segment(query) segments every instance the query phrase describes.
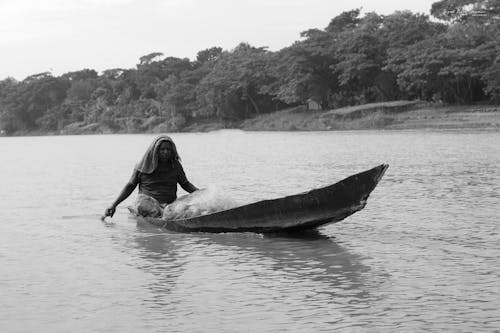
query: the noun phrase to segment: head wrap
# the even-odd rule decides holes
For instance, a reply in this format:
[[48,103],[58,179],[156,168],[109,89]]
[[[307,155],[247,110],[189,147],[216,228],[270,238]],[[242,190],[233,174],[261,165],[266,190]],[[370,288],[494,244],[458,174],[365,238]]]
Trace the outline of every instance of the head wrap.
[[157,168],[158,164],[158,151],[159,147],[162,142],[170,142],[172,146],[172,161],[181,161],[179,156],[174,142],[169,136],[165,135],[160,135],[153,141],[145,153],[141,160],[136,166],[136,170],[142,173],[149,174],[153,172]]

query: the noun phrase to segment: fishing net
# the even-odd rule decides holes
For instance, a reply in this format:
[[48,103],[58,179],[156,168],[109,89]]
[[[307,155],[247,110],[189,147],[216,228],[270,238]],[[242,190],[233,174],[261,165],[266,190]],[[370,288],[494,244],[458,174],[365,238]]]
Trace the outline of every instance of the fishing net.
[[162,209],[159,202],[155,199],[147,195],[143,194],[139,194],[136,199],[134,207],[135,211],[140,215],[146,217],[162,217]]
[[204,189],[198,190],[190,194],[182,196],[172,203],[166,206],[163,211],[163,219],[171,220],[191,218],[197,216],[210,214],[221,211],[233,208],[237,206],[236,202],[221,190],[217,188],[208,188]]

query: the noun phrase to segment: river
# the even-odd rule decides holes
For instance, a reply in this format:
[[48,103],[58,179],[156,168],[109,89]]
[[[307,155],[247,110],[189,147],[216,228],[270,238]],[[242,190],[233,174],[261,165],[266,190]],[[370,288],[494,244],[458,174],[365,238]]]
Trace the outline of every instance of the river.
[[315,233],[302,237],[267,236],[253,233],[181,234],[139,225],[128,216],[126,206],[132,202],[132,197],[122,204],[113,218],[104,224],[99,218],[130,177],[133,168],[155,135],[124,135],[17,137],[0,137],[0,265],[0,332],[332,332],[491,332],[500,330],[500,133],[496,131],[421,131],[276,132],[221,131],[201,134],[173,134],[188,177],[197,187],[213,186],[240,203],[280,197],[327,185],[382,163],[388,163],[390,167],[370,198],[365,209],[338,223],[321,228]]

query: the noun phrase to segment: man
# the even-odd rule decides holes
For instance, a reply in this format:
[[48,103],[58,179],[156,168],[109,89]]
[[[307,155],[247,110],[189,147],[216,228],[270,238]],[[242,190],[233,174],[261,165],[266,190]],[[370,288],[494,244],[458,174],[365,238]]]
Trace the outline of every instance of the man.
[[122,190],[117,198],[112,205],[105,210],[104,217],[113,216],[117,206],[131,194],[138,185],[139,187],[139,195],[136,201],[135,209],[137,213],[143,216],[148,216],[157,217],[162,215],[162,208],[176,200],[177,196],[177,184],[180,184],[183,189],[190,193],[199,189],[189,182],[184,172],[175,144],[171,138],[165,135],[161,135],[154,140],[139,163],[137,164],[129,181]]

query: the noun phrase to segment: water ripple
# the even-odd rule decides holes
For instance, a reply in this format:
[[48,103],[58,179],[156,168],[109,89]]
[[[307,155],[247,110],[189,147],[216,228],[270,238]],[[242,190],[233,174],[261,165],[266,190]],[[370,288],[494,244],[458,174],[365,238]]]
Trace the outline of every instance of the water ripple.
[[130,175],[132,167],[152,139],[153,135],[0,138],[2,186],[0,196],[4,205],[0,211],[0,257],[1,264],[0,297],[4,302],[0,317],[1,330],[11,332],[44,331],[104,332],[292,332],[393,332],[492,332],[500,328],[500,296],[499,281],[500,233],[498,208],[500,196],[500,134],[495,132],[412,131],[362,132],[283,133],[254,133],[232,132],[174,135],[190,180],[200,186],[215,184],[222,187],[239,202],[246,202],[295,193],[322,186],[381,163],[389,163],[390,167],[382,181],[372,194],[365,209],[339,223],[299,237],[251,234],[180,234],[140,225],[128,217],[126,207],[131,198],[120,206],[114,218],[102,223],[98,217],[114,198]]

